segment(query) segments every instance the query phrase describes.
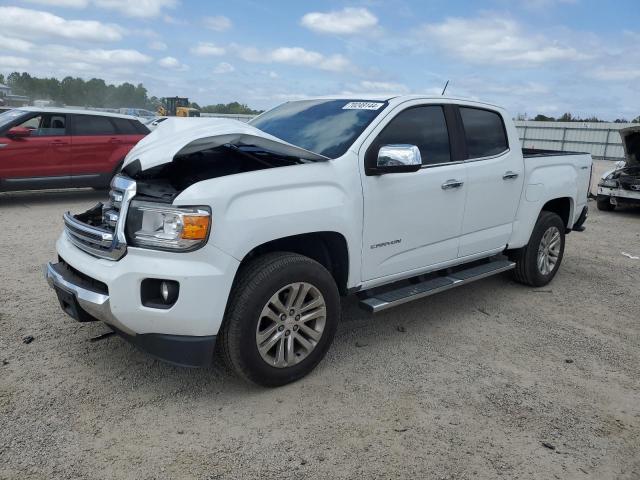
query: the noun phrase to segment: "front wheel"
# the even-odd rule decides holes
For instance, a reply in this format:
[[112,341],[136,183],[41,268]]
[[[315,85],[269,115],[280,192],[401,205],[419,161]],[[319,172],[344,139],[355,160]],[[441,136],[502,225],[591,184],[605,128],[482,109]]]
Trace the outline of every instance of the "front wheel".
[[565,225],[561,218],[554,212],[542,211],[535,225],[528,244],[524,247],[512,253],[512,257],[516,264],[513,275],[518,282],[536,287],[544,286],[552,280],[557,272],[562,261],[565,243]]
[[280,386],[297,380],[311,372],[323,358],[331,343],[340,317],[340,301],[337,287],[331,274],[319,263],[302,255],[278,252],[267,254],[252,261],[242,268],[234,285],[220,336],[220,342],[227,364],[241,376],[253,382],[266,386]]

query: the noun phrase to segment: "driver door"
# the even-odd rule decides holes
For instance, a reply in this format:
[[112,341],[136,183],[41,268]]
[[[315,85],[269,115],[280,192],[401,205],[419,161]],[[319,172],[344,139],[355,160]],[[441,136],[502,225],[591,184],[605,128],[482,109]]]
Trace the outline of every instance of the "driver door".
[[15,126],[30,129],[30,136],[14,138],[6,135],[0,139],[0,144],[4,145],[0,151],[0,174],[7,186],[18,188],[22,185],[26,188],[41,185],[46,183],[53,187],[61,187],[68,186],[71,172],[70,151],[71,140],[66,127],[66,114],[39,113]]
[[[363,176],[364,214],[362,268],[362,279],[366,281],[406,274],[457,259],[466,196],[466,171],[457,147],[450,139],[450,130],[455,128],[455,115],[447,105],[411,105],[398,113],[389,121],[382,123],[372,135],[373,140],[364,144],[360,154],[365,166]],[[422,160],[422,168],[416,172],[375,175],[367,174],[367,166],[375,164],[380,146],[392,144],[406,144],[418,146]]]

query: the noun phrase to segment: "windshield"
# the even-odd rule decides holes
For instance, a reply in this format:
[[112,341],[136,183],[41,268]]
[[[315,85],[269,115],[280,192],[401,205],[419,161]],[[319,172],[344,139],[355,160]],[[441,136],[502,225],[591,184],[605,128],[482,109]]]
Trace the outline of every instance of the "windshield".
[[306,100],[285,103],[267,112],[248,123],[267,133],[292,144],[333,159],[343,155],[374,118],[383,110],[388,103],[358,100]]
[[4,130],[4,128],[18,118],[28,113],[24,111],[16,109],[12,109],[7,111],[0,114],[0,131]]

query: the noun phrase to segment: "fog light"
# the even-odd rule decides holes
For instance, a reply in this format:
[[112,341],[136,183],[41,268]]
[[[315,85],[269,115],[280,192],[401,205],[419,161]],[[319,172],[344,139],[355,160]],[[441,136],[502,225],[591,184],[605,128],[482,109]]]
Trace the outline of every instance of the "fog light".
[[142,305],[152,308],[167,309],[172,307],[177,301],[179,294],[179,283],[173,280],[153,279],[147,278],[142,281],[141,286],[141,301]]

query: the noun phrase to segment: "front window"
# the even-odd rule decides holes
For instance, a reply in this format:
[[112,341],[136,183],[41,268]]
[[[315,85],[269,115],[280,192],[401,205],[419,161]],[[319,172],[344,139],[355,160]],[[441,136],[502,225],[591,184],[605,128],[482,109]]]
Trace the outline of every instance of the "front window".
[[7,126],[11,124],[20,117],[28,114],[28,112],[21,110],[16,109],[12,109],[7,111],[0,114],[0,132],[2,132]]
[[262,131],[292,144],[333,159],[342,156],[364,130],[388,103],[363,100],[302,100],[283,104],[261,115],[249,123]]

